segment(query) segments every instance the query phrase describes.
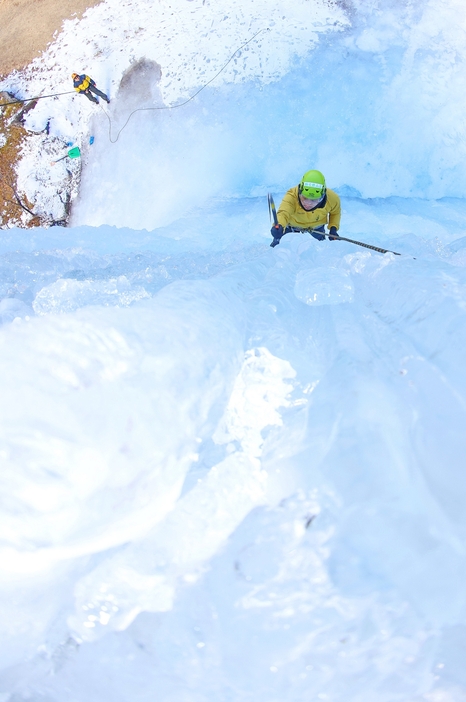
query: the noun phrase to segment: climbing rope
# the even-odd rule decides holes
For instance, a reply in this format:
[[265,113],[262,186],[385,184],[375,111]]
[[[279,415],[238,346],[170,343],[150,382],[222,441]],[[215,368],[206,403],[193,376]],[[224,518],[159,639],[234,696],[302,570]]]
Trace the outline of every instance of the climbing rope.
[[[240,51],[264,31],[269,31],[269,28],[263,29],[257,32],[248,40],[244,43],[232,54],[228,60],[216,74],[195,93],[189,98],[183,102],[176,105],[172,105],[156,107],[138,108],[131,112],[125,123],[118,132],[115,139],[112,139],[112,132],[111,134],[112,123],[110,117],[101,105],[99,105],[109,121],[109,141],[113,144],[117,142],[122,132],[128,124],[132,116],[137,112],[141,111],[164,110],[169,110],[181,107],[187,104],[196,97],[221,74],[233,59],[236,54]],[[11,105],[30,102],[36,100],[70,94],[76,94],[75,90],[54,94],[21,99],[16,99],[6,103],[0,103],[0,108]]]
[[48,95],[33,97],[32,98],[16,99],[10,102],[4,103],[0,103],[0,107],[5,107],[9,105],[12,105],[20,103],[24,103],[41,99],[53,97],[70,94],[72,93],[75,94],[75,90],[59,93]]
[[257,32],[248,40],[237,49],[235,51],[228,60],[216,74],[196,92],[184,102],[174,105],[156,107],[138,108],[131,112],[125,123],[118,132],[115,139],[112,139],[112,123],[109,115],[104,108],[100,105],[109,122],[109,133],[108,131],[109,141],[114,145],[118,140],[122,132],[128,124],[132,116],[137,112],[141,111],[164,110],[169,110],[178,108],[184,106],[196,97],[221,74],[233,59],[235,55],[252,41],[261,33],[264,31],[269,31],[269,28],[263,29],[262,29]]

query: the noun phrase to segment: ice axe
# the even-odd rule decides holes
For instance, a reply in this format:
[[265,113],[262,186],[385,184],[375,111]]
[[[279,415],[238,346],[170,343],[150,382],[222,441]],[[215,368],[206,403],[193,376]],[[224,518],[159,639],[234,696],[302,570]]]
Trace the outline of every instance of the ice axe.
[[[269,214],[271,221],[273,217],[274,226],[278,228],[278,220],[274,201],[272,195],[268,192],[268,200]],[[279,238],[274,237],[272,242],[269,246],[274,247],[279,244]]]

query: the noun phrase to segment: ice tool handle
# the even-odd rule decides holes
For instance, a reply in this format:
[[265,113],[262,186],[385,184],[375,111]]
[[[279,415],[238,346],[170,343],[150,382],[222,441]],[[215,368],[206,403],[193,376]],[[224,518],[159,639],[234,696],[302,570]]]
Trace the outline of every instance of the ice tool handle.
[[[274,222],[274,226],[278,226],[278,220],[275,206],[274,201],[272,195],[268,192],[268,200],[269,214],[270,220]],[[274,247],[279,244],[280,240],[279,238],[274,238],[270,246]]]
[[[335,240],[334,241],[338,240],[345,241],[367,248],[381,253],[391,253],[397,255],[401,255],[400,253],[389,250],[365,243],[354,240],[344,237],[339,236],[331,239]],[[327,233],[325,236],[329,236]]]

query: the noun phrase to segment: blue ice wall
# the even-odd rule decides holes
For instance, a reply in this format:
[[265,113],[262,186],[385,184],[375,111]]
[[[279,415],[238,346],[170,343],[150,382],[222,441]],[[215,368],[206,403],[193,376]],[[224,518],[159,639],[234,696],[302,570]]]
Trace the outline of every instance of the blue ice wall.
[[[466,196],[466,129],[464,115],[466,40],[462,4],[454,0],[439,2],[360,4],[347,9],[352,26],[336,34],[322,35],[318,46],[293,64],[289,73],[268,85],[253,81],[237,84],[224,83],[223,74],[188,104],[179,109],[136,114],[113,146],[108,140],[108,123],[102,115],[92,127],[97,139],[93,147],[92,165],[84,168],[81,197],[73,211],[73,224],[111,224],[149,230],[171,223],[188,211],[215,197],[239,197],[263,195],[269,190],[281,193],[298,181],[304,171],[314,167],[324,171],[329,185],[343,194],[369,198],[394,196],[432,199]],[[274,35],[280,52],[279,27],[274,27]],[[124,182],[124,189],[115,188],[115,182]]]

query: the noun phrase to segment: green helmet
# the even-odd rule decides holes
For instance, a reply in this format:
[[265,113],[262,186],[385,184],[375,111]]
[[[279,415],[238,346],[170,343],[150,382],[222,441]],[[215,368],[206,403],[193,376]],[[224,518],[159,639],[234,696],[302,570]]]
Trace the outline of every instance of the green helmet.
[[303,195],[306,199],[316,200],[324,197],[326,190],[325,183],[325,179],[322,173],[316,170],[310,170],[304,174],[299,187],[299,193]]

